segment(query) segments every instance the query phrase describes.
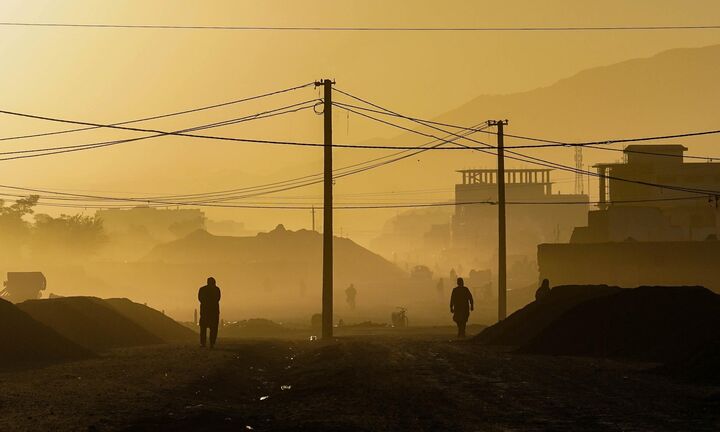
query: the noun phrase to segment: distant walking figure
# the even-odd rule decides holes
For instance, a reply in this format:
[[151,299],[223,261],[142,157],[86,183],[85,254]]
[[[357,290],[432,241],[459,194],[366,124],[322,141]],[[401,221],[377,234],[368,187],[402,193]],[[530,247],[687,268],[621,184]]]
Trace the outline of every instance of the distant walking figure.
[[356,304],[356,297],[357,291],[353,284],[352,284],[345,290],[346,296],[346,301],[348,305],[351,310],[355,310]]
[[543,280],[540,286],[537,290],[535,294],[535,298],[537,302],[545,298],[549,295],[551,290],[548,279],[543,279]]
[[208,327],[210,331],[210,348],[214,347],[217,338],[219,319],[219,304],[221,297],[221,292],[213,277],[207,278],[207,285],[200,288],[198,292],[198,299],[200,303],[200,318],[199,322],[200,328],[200,343],[202,347],[206,347],[206,334]]
[[465,330],[470,312],[474,310],[474,301],[471,293],[468,288],[464,286],[464,280],[461,278],[457,278],[457,282],[458,286],[453,289],[450,301],[450,312],[453,313],[453,319],[456,323],[458,328],[458,337],[465,337]]

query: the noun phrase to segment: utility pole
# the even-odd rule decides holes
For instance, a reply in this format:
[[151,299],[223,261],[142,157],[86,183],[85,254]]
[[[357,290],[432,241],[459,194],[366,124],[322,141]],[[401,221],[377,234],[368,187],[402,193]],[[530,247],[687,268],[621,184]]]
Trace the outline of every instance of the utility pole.
[[316,232],[315,219],[315,208],[313,204],[311,208],[312,222],[312,231],[315,232]]
[[507,283],[506,242],[506,210],[505,187],[504,146],[504,127],[508,124],[508,120],[491,120],[488,125],[497,127],[497,154],[498,158],[497,167],[498,203],[498,310],[498,321],[502,321],[506,318],[507,310]]
[[322,85],[324,89],[323,106],[324,128],[324,196],[323,227],[323,279],[322,302],[322,339],[329,339],[333,337],[333,190],[333,175],[332,148],[333,144],[332,135],[332,86],[335,81],[325,79],[315,83],[316,87]]

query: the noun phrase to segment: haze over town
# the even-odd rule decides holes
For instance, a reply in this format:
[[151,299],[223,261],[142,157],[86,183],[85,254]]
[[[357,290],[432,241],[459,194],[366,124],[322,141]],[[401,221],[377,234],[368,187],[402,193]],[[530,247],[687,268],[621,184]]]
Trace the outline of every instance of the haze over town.
[[[0,325],[18,333],[0,345],[2,430],[502,430],[716,430],[720,328],[719,226],[720,164],[718,114],[720,107],[720,5],[712,1],[643,0],[594,2],[509,0],[501,4],[470,0],[394,2],[344,0],[175,2],[130,0],[101,6],[92,0],[6,1],[0,4],[1,55],[0,110]],[[56,388],[36,415],[26,417],[46,382]],[[562,422],[559,414],[582,409],[586,415]],[[639,417],[629,402],[652,407]],[[504,396],[513,414],[497,403]]]

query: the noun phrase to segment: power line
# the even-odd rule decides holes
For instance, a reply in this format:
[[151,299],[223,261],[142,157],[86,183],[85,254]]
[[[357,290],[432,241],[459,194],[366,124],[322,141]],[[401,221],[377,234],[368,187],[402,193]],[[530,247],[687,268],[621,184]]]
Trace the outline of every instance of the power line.
[[355,26],[245,26],[219,25],[174,25],[152,24],[115,24],[93,23],[60,23],[38,22],[0,22],[0,26],[11,27],[84,28],[109,29],[145,29],[168,30],[211,30],[234,31],[268,31],[301,32],[327,31],[332,32],[590,32],[613,31],[640,31],[713,30],[720,29],[720,25],[654,25],[602,26],[530,26],[508,27],[377,27]]
[[[237,104],[264,98],[293,91],[308,87],[314,84],[312,81],[308,83],[299,85],[279,90],[225,102],[179,111],[158,115],[140,118],[114,123],[111,125],[117,126],[154,120],[176,116],[193,113]],[[26,135],[6,137],[0,137],[0,141],[16,140],[56,135],[89,130],[101,128],[103,126],[91,126],[87,127]]]
[[[339,102],[334,102],[335,105],[348,107],[374,113],[406,119],[415,122],[421,122],[424,124],[429,124],[463,130],[469,130],[469,127],[419,118],[398,113],[379,106],[367,100],[334,87],[333,90],[351,98],[380,109],[372,109],[356,105]],[[574,144],[565,142],[510,134],[504,134],[504,136],[509,137],[533,141],[561,146],[571,146]],[[496,132],[488,130],[478,130],[483,133],[496,136]]]
[[[532,163],[538,165],[572,172],[599,177],[602,175],[582,170],[578,171],[571,167],[542,159],[522,154],[515,151],[508,150],[508,152],[521,158],[511,157],[508,158]],[[718,191],[713,191],[698,189],[685,188],[669,185],[662,185],[654,183],[626,179],[605,175],[604,178],[668,189],[688,192],[702,194],[710,194],[717,195]],[[404,116],[393,111],[351,94],[338,89],[337,91],[347,96],[397,116],[409,119],[414,122],[421,124],[434,129],[448,133],[446,130],[427,124],[421,120]],[[471,147],[458,143],[454,143],[467,149],[473,148],[484,153],[488,153],[488,150],[484,150]],[[470,141],[484,145],[489,148],[493,148],[490,145],[470,138],[464,138]],[[397,126],[397,127],[414,132],[414,130]],[[394,125],[393,123],[387,122],[383,122],[387,124]]]
[[[94,201],[125,201],[136,202],[149,205],[154,202],[159,206],[182,205],[196,205],[204,198],[213,198],[213,202],[219,202],[225,199],[233,199],[253,197],[275,193],[299,188],[319,183],[323,179],[318,179],[323,173],[318,173],[284,181],[246,188],[234,189],[218,192],[157,197],[132,197],[128,198],[114,197],[108,197],[43,190],[38,188],[26,188],[15,186],[0,186],[16,190],[21,190],[35,193],[39,192],[51,194],[56,194]],[[416,148],[421,149],[412,152],[406,150],[333,170],[336,173],[333,178],[341,178],[384,166],[416,155],[448,142],[443,139],[436,139]],[[479,131],[482,125],[488,126],[486,121],[477,125],[471,130],[462,133],[463,137]],[[197,201],[185,202],[174,201],[179,198],[193,198]],[[231,195],[239,192],[255,192],[245,196]]]
[[[421,153],[426,150],[432,149],[436,143],[445,143],[436,139],[415,148],[420,150],[413,152],[407,149],[392,154],[379,157],[338,168],[333,171],[335,179],[341,178],[384,166]],[[165,196],[159,198],[193,198],[213,196],[226,196],[233,193],[252,190],[253,191],[268,189],[268,187],[277,186],[298,185],[297,188],[319,183],[323,173],[316,173],[282,181],[252,187],[231,189],[227,190],[205,193]],[[275,193],[276,191],[264,192],[264,194]],[[465,132],[466,136],[474,132]],[[480,127],[483,123],[475,127]]]
[[[413,133],[421,135],[428,137],[435,137],[432,135],[423,133],[415,129],[407,128],[400,125],[383,120],[360,112],[350,108],[352,105],[336,102],[333,105],[352,113],[357,115],[371,119],[377,122],[381,123],[400,129]],[[468,129],[466,130],[479,132],[483,129]],[[437,122],[427,122],[430,124],[437,124]],[[486,144],[490,146],[494,148],[491,144]],[[353,108],[362,108],[353,106]],[[438,139],[437,137],[434,138]]]
[[[448,207],[474,205],[497,205],[497,201],[487,200],[480,201],[454,202],[409,203],[405,204],[370,203],[366,204],[340,205],[332,206],[336,210],[390,209],[407,208],[440,207]],[[582,205],[613,204],[623,204],[657,202],[678,201],[696,201],[703,200],[703,197],[695,196],[693,197],[683,197],[609,201],[603,202],[595,201],[509,201],[505,204],[518,206],[527,205]],[[188,204],[158,203],[150,202],[142,207],[172,207],[185,205],[195,207],[213,207],[243,209],[265,209],[288,210],[309,210],[318,205],[287,205],[274,203],[260,204],[220,204],[198,203]],[[85,209],[114,209],[137,208],[137,205],[120,205],[116,206],[92,204],[63,204],[39,202],[38,205],[53,207]],[[2,194],[2,195],[19,197],[19,195]]]
[[[249,187],[207,193],[146,197],[131,197],[130,201],[146,204],[153,201],[163,200],[158,206],[178,205],[176,201],[169,203],[164,200],[173,200],[190,198],[196,200],[185,204],[193,205],[204,198],[212,198],[219,202],[225,199],[234,199],[260,196],[300,188],[319,183],[322,173],[317,173],[283,181]],[[341,178],[384,166],[421,153],[427,149],[431,149],[433,145],[440,145],[445,141],[433,140],[419,147],[423,149],[413,152],[406,150],[361,162],[336,169],[334,178]],[[115,197],[102,197],[74,194],[66,192],[58,192],[65,196],[73,196],[85,200],[97,201],[97,199],[112,201],[121,201],[125,198]],[[39,189],[31,189],[14,186],[7,187],[36,193]],[[240,192],[255,192],[245,196],[232,195]],[[463,132],[466,136],[475,132],[474,131]],[[43,191],[52,194],[57,191]],[[483,123],[474,126],[478,129]]]
[[704,131],[691,132],[667,135],[621,139],[615,139],[599,141],[593,141],[577,143],[571,143],[567,145],[574,146],[601,145],[623,143],[627,143],[649,141],[684,138],[707,135],[719,134],[720,130],[710,130]]
[[[587,143],[582,143],[578,144],[553,141],[552,144],[530,145],[519,145],[503,146],[507,149],[524,149],[558,147],[571,147],[580,148],[585,147],[602,150],[638,154],[691,159],[702,160],[707,162],[720,161],[720,157],[688,155],[680,155],[629,149],[617,149],[605,147],[600,147],[596,145]],[[395,115],[388,112],[383,113],[382,111],[369,109],[339,102],[336,102],[335,105],[347,111],[363,117],[413,133],[429,137],[434,136],[419,131],[401,126],[354,110],[351,107],[361,110],[370,111],[418,122],[434,125],[443,125],[466,130],[471,130],[473,129],[438,122],[423,120],[411,117],[400,115]],[[708,131],[689,133],[678,135],[674,135],[671,137],[682,137],[715,134],[720,133],[720,129],[716,131]],[[644,140],[667,139],[672,136],[658,137],[636,138],[632,140]],[[537,140],[539,139],[507,134],[506,136],[524,139]],[[471,140],[471,141],[484,144],[489,149],[497,149],[493,145],[481,142],[477,140]],[[477,130],[480,132],[494,134],[494,132],[482,130]],[[616,140],[611,143],[623,141],[621,140]],[[549,143],[551,141],[541,140]]]
[[[687,188],[670,185],[663,185],[655,183],[628,179],[606,175],[602,176],[598,173],[582,170],[576,170],[575,168],[538,158],[522,154],[515,151],[508,150],[508,152],[516,156],[505,156],[509,158],[532,163],[538,165],[571,172],[575,173],[579,172],[585,175],[589,175],[614,180],[666,189],[706,195],[720,195],[720,192],[694,188]],[[402,117],[402,115],[374,103],[340,90],[336,90],[343,94],[374,107]],[[427,127],[457,136],[458,135],[433,125],[425,124],[422,120],[414,119],[410,120]],[[467,146],[460,143],[455,143],[455,145],[485,153],[491,152],[490,150]],[[488,148],[494,148],[488,144],[466,137],[467,140],[484,145]],[[415,133],[413,129],[404,128],[396,126]],[[394,125],[393,123],[382,121],[386,124]]]
[[[317,181],[310,181],[283,187],[282,188],[268,191],[267,190],[260,192],[240,197],[242,198],[255,196],[298,188],[317,183]],[[373,166],[364,167],[354,171],[341,174],[335,177],[338,178],[375,168],[395,161],[396,160],[411,156],[409,155],[393,160],[380,163]],[[233,196],[215,197],[214,201],[221,201],[237,199],[237,195]],[[715,191],[694,190],[683,188],[676,188],[674,189],[692,191],[703,194],[712,193]],[[413,153],[414,154],[439,147],[437,145],[432,147],[413,147],[415,149],[419,149],[421,151]],[[440,141],[440,145],[446,142],[453,142],[455,139],[451,141],[433,136],[434,135],[422,134],[425,136],[433,137]],[[557,164],[547,165],[548,161],[537,159],[539,161],[545,162],[545,166],[550,166],[556,168],[570,168]],[[392,146],[392,148],[402,148],[403,152],[413,148],[405,147],[398,147]],[[169,203],[165,202],[162,202],[163,205],[176,205],[179,203],[173,202]],[[473,128],[464,128],[471,132],[479,131],[480,130]],[[482,151],[482,150],[462,145],[460,147]],[[478,142],[488,147],[492,147],[490,145],[474,140],[470,140],[473,141]],[[139,202],[147,202],[148,198],[141,198]],[[461,138],[461,136],[456,134],[450,134],[456,136],[457,138]],[[197,194],[200,195],[204,195],[203,198],[208,196],[204,194]],[[527,156],[521,155],[521,156],[530,158]],[[591,173],[584,172],[587,174],[593,174]],[[395,125],[388,122],[385,123]],[[260,189],[268,189],[264,187]],[[378,148],[374,146],[373,148]]]
[[[575,142],[566,142],[519,135],[503,134],[507,137],[538,142],[543,144],[531,145],[525,145],[503,146],[506,148],[525,149],[555,147],[591,147],[600,149],[604,148],[594,146],[624,143],[661,140],[674,139],[708,135],[720,134],[720,130],[707,130],[666,135],[620,139],[611,139],[599,141]],[[334,105],[359,115],[381,122],[383,121],[365,114],[353,111],[350,108],[404,119],[425,124],[447,127],[464,130],[470,130],[467,127],[408,116],[390,111],[383,111],[341,102],[334,102]],[[673,157],[682,157],[707,161],[720,160],[720,157],[686,155],[682,156],[633,150],[627,150],[628,153],[634,153]],[[335,88],[335,91],[369,104],[369,102],[351,94]],[[480,130],[481,133],[495,135],[496,131]],[[616,149],[607,149],[613,151],[624,151]],[[491,148],[495,147],[487,144]]]
[[[377,122],[381,123],[422,136],[438,139],[444,141],[440,144],[450,143],[452,141],[445,140],[435,136],[435,135],[424,133],[420,131],[413,129],[404,127],[400,125],[377,118],[354,110],[346,107],[341,104],[339,107],[357,115],[373,120]],[[485,144],[491,148],[496,148],[489,144]],[[482,143],[482,142],[474,140],[472,141]],[[450,148],[441,148],[444,149],[452,149]],[[438,147],[437,149],[442,149]]]
[[[297,208],[306,210],[311,207],[295,207],[266,205],[262,206],[242,204],[217,204],[200,201],[196,202],[177,202],[157,201],[146,199],[134,199],[111,197],[102,197],[90,195],[69,194],[59,193],[62,195],[67,195],[75,197],[92,197],[90,198],[118,201],[133,201],[148,205],[152,204],[163,207],[180,205],[187,206],[215,207],[236,208],[266,208],[289,209]],[[445,205],[451,205],[468,204],[466,203],[424,203],[420,204],[406,204],[389,206],[385,204],[381,205],[359,206],[353,208],[386,208],[419,207]],[[703,198],[695,195],[695,197],[680,197],[638,200],[614,201],[605,202],[618,204],[625,203],[636,203],[687,200],[698,200]],[[582,204],[586,205],[595,204],[599,204],[602,202],[578,201],[573,202],[559,202],[555,203],[539,202],[512,202],[511,204],[543,205],[548,204]],[[58,193],[37,189],[16,187],[10,186],[0,186],[8,188],[33,192],[54,193]],[[89,208],[88,204],[80,204],[77,208]],[[291,189],[304,186],[305,185],[287,187]],[[494,203],[490,201],[484,201],[481,203],[490,204]],[[107,206],[100,205],[95,208],[106,208]],[[352,172],[345,175],[350,175],[354,172]]]
[[[338,179],[357,174],[391,164],[416,155],[432,149],[437,146],[444,144],[447,141],[437,139],[418,147],[412,147],[418,151],[405,150],[392,154],[372,159],[332,170],[334,171],[333,179]],[[229,196],[228,198],[233,199],[259,196],[304,187],[322,182],[322,173],[315,173],[317,174],[308,175],[293,179],[250,188],[255,190],[259,189],[263,192],[252,195],[240,196]],[[202,194],[189,195],[195,197],[201,196],[206,197],[210,195],[225,195],[238,192],[238,188],[233,190],[222,191],[218,193]],[[268,190],[267,186],[274,186],[281,185],[281,189]],[[469,135],[473,132],[465,132]],[[187,197],[187,195],[179,197]]]
[[[254,139],[204,135],[188,133],[191,129],[172,131],[144,128],[121,126],[66,119],[5,110],[0,110],[0,114],[3,114],[47,121],[90,126],[101,128],[116,129],[137,132],[153,133],[153,136],[129,139],[51,148],[51,150],[77,149],[96,148],[144,139],[162,136],[176,136],[223,141],[249,143],[273,145],[281,145],[307,147],[324,147],[323,143],[316,143],[280,140]],[[410,150],[420,149],[424,147],[379,145],[343,144],[332,144],[336,148],[362,149],[379,150]],[[433,150],[464,150],[460,148],[448,147],[444,148],[434,147]],[[6,154],[21,153],[28,151],[19,151],[17,152],[6,152]],[[1,161],[20,158],[6,158]],[[309,106],[302,109],[313,107]]]
[[[289,105],[279,108],[237,118],[211,123],[196,127],[180,130],[183,132],[187,132],[237,124],[249,121],[264,119],[286,114],[293,113],[306,109],[313,108],[314,105],[306,105],[309,103],[314,103],[315,99]],[[116,144],[128,142],[140,139],[146,139],[169,135],[174,135],[181,132],[165,132],[161,134],[130,139],[124,139],[83,144],[21,150],[0,152],[0,155],[21,154],[27,153],[44,152],[57,150],[72,149],[93,148],[110,143]],[[99,127],[92,127],[93,130]],[[91,128],[85,128],[84,130]]]
[[[451,142],[460,138],[454,138],[450,141],[445,140],[450,136],[443,137],[445,138],[436,139],[417,147],[413,147],[418,151],[413,151],[406,149],[395,153],[336,169],[333,178],[337,179],[357,174],[391,164],[422,153],[428,150],[432,150],[447,142]],[[291,188],[293,189],[319,183],[323,180],[319,178],[324,174],[320,173],[314,175],[302,177],[302,179],[310,177],[317,177],[317,179]],[[463,137],[474,133],[481,129],[475,129],[462,133]],[[483,125],[487,126],[487,121],[474,126],[475,128],[479,128]],[[274,193],[274,191],[266,192],[267,193]],[[339,172],[350,169],[349,171]],[[288,189],[280,189],[283,191]]]
[[[472,130],[472,127],[461,126],[447,123],[430,120],[422,119],[398,113],[379,110],[369,108],[351,104],[335,101],[332,104],[342,107],[347,107],[374,113],[415,121],[421,121],[430,124],[464,130]],[[369,104],[369,102],[365,100],[336,88],[333,88],[333,90],[347,96]],[[495,135],[497,133],[481,129],[477,129],[478,132]]]
[[[4,110],[0,110],[0,114],[10,115],[55,122],[83,125],[95,128],[107,128],[156,134],[142,139],[169,135],[203,139],[273,145],[283,145],[307,147],[322,147],[323,143],[315,143],[279,140],[254,139],[214,136],[187,133],[191,129],[176,131],[166,131],[154,129],[131,127],[72,120]],[[596,141],[585,143],[562,143],[515,146],[509,146],[506,148],[533,148],[586,145],[602,143],[612,143],[672,138],[713,134],[719,134],[720,130],[714,130],[674,135],[616,140]],[[70,146],[66,146],[43,149],[7,152],[3,154],[13,154],[49,151],[48,153],[31,155],[25,157],[35,157],[66,153],[66,151],[54,151],[63,150],[78,151],[82,149],[92,149],[139,140],[135,139],[119,140]],[[410,150],[423,149],[421,147],[386,145],[332,144],[337,148],[384,150]],[[388,111],[393,114],[446,133],[449,132],[434,126],[428,125],[426,121],[401,115],[394,112]],[[436,146],[431,150],[480,150],[469,146],[455,147],[444,147]],[[397,125],[394,126],[402,129],[429,137],[437,137]],[[489,149],[495,149],[492,145],[475,140],[470,140],[481,144]],[[384,121],[370,116],[353,111],[357,114],[388,124]],[[25,158],[23,157],[1,158],[0,161]],[[516,136],[520,138],[538,140],[533,138]],[[338,106],[349,109],[339,102]],[[341,92],[351,97],[358,98],[347,93]],[[362,99],[357,98],[366,103],[370,103]],[[463,129],[467,129],[466,127],[457,127]]]
[[[84,207],[89,205],[103,208],[108,207],[102,200],[90,200],[86,201],[70,197],[33,194],[41,200],[45,200],[53,202],[57,201],[66,205],[71,205],[80,207]],[[244,201],[238,203],[249,205],[310,205],[319,206],[322,197],[309,197],[313,201],[304,202],[266,201]],[[363,201],[339,201],[335,204],[348,206],[353,205],[376,205],[389,204],[418,203],[417,199],[392,202],[380,199],[379,200]],[[27,194],[0,192],[0,196],[5,196],[17,198],[26,198]],[[164,204],[151,202],[151,206],[164,207],[173,207],[173,204]],[[201,206],[207,202],[190,203],[190,204]],[[236,204],[236,202],[228,202],[225,204]],[[137,207],[137,203],[132,205]],[[120,205],[126,207],[129,205]],[[308,198],[301,198],[305,200]]]
[[[360,164],[358,168],[334,176],[334,178],[339,178],[376,168],[414,155],[425,151],[437,149],[452,149],[445,147],[439,147],[446,143],[453,143],[464,149],[469,149],[478,151],[489,152],[488,148],[493,149],[490,145],[467,137],[469,134],[482,131],[480,127],[485,123],[481,123],[480,125],[470,128],[460,127],[466,131],[462,134],[454,133],[432,126],[434,129],[445,132],[454,137],[452,140],[431,135],[410,129],[404,128],[405,130],[425,136],[434,138],[434,142],[438,142],[438,144],[431,146],[427,144],[417,147],[397,146],[367,146],[374,149],[381,148],[403,149],[398,154],[409,152],[409,153],[397,158],[386,160],[388,156],[376,159],[382,161],[372,165],[367,165],[367,161]],[[278,187],[274,189],[268,186],[257,187],[252,194],[241,196],[223,192],[220,195],[215,193],[211,196],[207,194],[196,194],[192,197],[202,201],[205,197],[204,203],[207,203],[207,198],[212,198],[212,202],[221,202],[240,198],[244,198],[272,193],[298,188],[317,183],[317,180],[310,180],[306,181],[296,181],[292,183],[288,181],[277,182]],[[522,158],[514,158],[528,163],[528,159],[533,159],[529,162],[558,169],[562,169],[573,172],[572,168],[559,164],[541,159],[515,153]],[[630,181],[632,182],[683,191],[701,194],[718,194],[714,191],[667,186],[669,185],[660,185],[644,182]],[[482,144],[486,149],[471,147],[454,142],[463,138]],[[171,205],[195,205],[200,204],[196,201],[189,202],[163,201],[157,201],[157,204],[166,206]],[[229,124],[239,120],[235,119],[203,126],[187,130],[196,130],[202,128],[214,127]],[[153,202],[153,199],[143,198],[132,198],[131,200],[136,202],[145,203]],[[91,199],[105,199],[119,201],[125,200],[120,198],[111,198],[90,196]],[[148,136],[127,140],[119,140],[124,142],[149,138]],[[412,120],[427,127],[422,120],[414,119]],[[382,121],[392,126],[399,127],[395,123]],[[593,173],[582,171],[584,174],[589,175],[598,176]],[[382,109],[385,109],[364,100],[362,101]],[[316,175],[311,176],[306,176],[299,179],[310,179]],[[175,134],[175,132],[166,132],[162,131],[162,134]],[[109,125],[97,125],[100,127],[111,126]],[[618,180],[629,181],[629,180],[617,178]],[[387,110],[389,113],[398,114],[391,111]],[[232,193],[237,193],[237,190],[233,190]],[[57,121],[65,121],[58,119],[53,119]],[[614,178],[609,176],[604,176],[607,178]],[[250,117],[257,117],[256,114]],[[359,147],[353,145],[352,148]],[[367,116],[373,119],[375,117]],[[180,196],[184,198],[189,196]],[[413,152],[410,150],[418,150]]]
[[[246,121],[275,116],[312,108],[315,105],[310,105],[279,112],[276,111],[287,108],[285,107],[265,112],[272,113],[265,116],[258,114],[203,125],[191,128],[183,129],[175,131],[159,131],[152,135],[140,137],[75,145],[63,146],[39,149],[0,152],[0,154],[7,155],[17,155],[3,158],[0,158],[0,161],[4,161],[31,158],[60,154],[95,149],[170,135],[212,138],[210,136],[187,134],[187,132],[195,131],[230,125]],[[275,141],[243,139],[235,139],[220,137],[214,137],[214,139],[246,142],[279,143],[284,142]],[[118,126],[103,125],[100,127],[123,128]],[[80,122],[70,121],[76,124]],[[55,121],[61,121],[59,118]]]
[[[408,117],[364,99],[338,89],[335,90],[347,96],[396,116],[405,118],[421,125],[459,137],[460,135],[446,130],[433,125],[427,124],[423,121],[419,119]],[[534,164],[553,168],[569,170],[573,172],[571,167],[567,167],[562,165],[549,162],[541,159],[528,156],[508,150],[508,152],[517,156],[504,156],[510,159],[526,162],[530,159],[529,162]],[[494,147],[489,144],[470,138],[464,138],[473,142],[478,143],[486,147],[486,149],[481,149],[454,142],[455,145],[468,149],[473,149],[488,154],[495,154],[487,148],[494,149]],[[426,135],[415,130],[402,127],[393,123],[377,119],[374,117],[363,114],[364,116],[383,123],[409,131],[415,133]]]

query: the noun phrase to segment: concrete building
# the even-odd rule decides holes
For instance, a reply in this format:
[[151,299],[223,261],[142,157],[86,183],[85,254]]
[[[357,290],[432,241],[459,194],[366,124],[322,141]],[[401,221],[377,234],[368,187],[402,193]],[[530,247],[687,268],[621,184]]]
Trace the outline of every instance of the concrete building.
[[[505,169],[507,211],[508,241],[514,253],[533,255],[538,243],[550,241],[568,241],[573,228],[586,223],[588,207],[588,195],[582,195],[553,193],[553,184],[550,169]],[[462,177],[462,183],[455,185],[455,201],[457,205],[452,220],[452,242],[454,248],[468,249],[489,248],[495,251],[497,244],[497,206],[485,202],[496,203],[498,199],[497,192],[497,179],[498,173],[496,169],[472,169],[458,171]]]
[[548,278],[553,285],[568,284],[609,284],[630,287],[641,285],[701,285],[720,291],[720,275],[714,269],[720,260],[720,244],[718,240],[718,212],[715,197],[693,193],[687,190],[720,191],[720,163],[686,163],[683,156],[686,148],[679,145],[632,145],[625,148],[625,162],[595,165],[600,176],[599,208],[589,212],[587,226],[576,227],[569,243],[541,244],[538,248],[538,263],[540,278]]
[[[692,193],[682,189],[706,190],[713,191],[720,190],[720,163],[685,163],[682,157],[687,148],[679,145],[630,145],[624,151],[626,163],[596,164],[599,176],[599,210],[591,211],[588,217],[588,227],[578,227],[573,234],[572,242],[580,243],[629,240],[648,241],[684,241],[703,240],[718,233],[718,220],[714,197]],[[671,189],[652,185],[673,186]]]

